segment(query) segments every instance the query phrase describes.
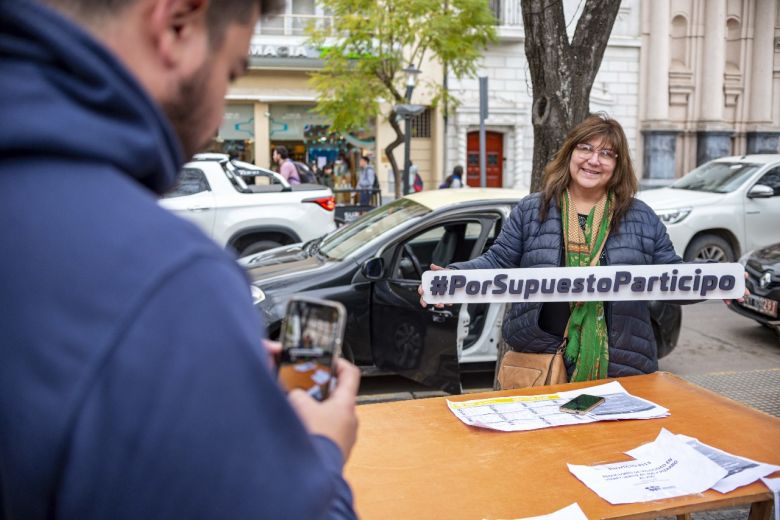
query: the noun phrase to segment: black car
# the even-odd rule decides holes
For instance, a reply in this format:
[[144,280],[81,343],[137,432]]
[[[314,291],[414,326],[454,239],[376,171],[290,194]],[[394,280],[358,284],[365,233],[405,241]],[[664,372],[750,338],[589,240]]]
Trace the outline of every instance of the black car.
[[[241,259],[250,277],[256,305],[262,313],[271,337],[277,337],[287,300],[295,293],[339,301],[347,307],[348,315],[343,351],[345,357],[364,369],[364,373],[387,372],[398,373],[428,386],[454,393],[460,392],[460,371],[492,367],[495,363],[505,304],[479,304],[455,305],[442,309],[420,307],[417,291],[422,273],[432,263],[443,265],[476,257],[491,246],[514,205],[526,192],[502,189],[463,189],[459,190],[433,190],[404,197],[374,210],[352,223],[311,242],[283,247]],[[676,344],[680,328],[680,306],[651,302],[650,309],[660,356],[668,354]]]
[[745,297],[743,302],[734,301],[729,307],[733,311],[750,318],[774,330],[780,335],[780,321],[778,313],[780,306],[780,242],[746,254],[740,261],[745,267],[747,273],[746,286],[750,294]]

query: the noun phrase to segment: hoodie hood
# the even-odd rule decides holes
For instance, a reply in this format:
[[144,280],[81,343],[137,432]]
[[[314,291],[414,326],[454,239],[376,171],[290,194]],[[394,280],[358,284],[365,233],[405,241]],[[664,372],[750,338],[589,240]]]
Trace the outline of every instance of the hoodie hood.
[[0,5],[0,76],[0,112],[6,117],[0,128],[0,157],[22,157],[33,154],[38,158],[93,160],[110,164],[158,194],[173,186],[183,160],[180,144],[163,112],[124,66],[104,47],[82,29],[58,13],[34,2],[19,0],[1,0]]

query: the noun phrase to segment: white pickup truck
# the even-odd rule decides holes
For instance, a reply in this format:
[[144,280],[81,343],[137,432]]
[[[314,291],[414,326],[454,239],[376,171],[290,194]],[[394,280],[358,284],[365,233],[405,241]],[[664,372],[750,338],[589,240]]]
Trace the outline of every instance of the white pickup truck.
[[291,243],[308,241],[335,229],[334,211],[335,201],[332,191],[327,187],[316,184],[291,185],[278,173],[254,165],[233,160],[222,154],[199,154],[184,166],[176,186],[160,199],[160,205],[199,226],[222,247],[230,247],[243,256]]

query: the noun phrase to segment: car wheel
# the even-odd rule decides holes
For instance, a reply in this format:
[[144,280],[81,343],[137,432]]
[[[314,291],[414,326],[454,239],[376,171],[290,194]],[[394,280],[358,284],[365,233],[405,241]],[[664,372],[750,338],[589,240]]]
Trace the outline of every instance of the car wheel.
[[402,323],[396,330],[394,336],[394,356],[393,363],[400,369],[411,369],[419,367],[420,356],[422,352],[422,338],[420,332],[414,325],[407,323]]
[[731,245],[724,239],[716,235],[707,234],[696,237],[687,248],[683,259],[688,262],[707,262],[713,260],[719,262],[735,262],[736,258]]
[[278,247],[282,245],[278,242],[271,240],[262,240],[255,242],[251,243],[247,246],[241,251],[240,250],[239,256],[246,256],[264,251]]

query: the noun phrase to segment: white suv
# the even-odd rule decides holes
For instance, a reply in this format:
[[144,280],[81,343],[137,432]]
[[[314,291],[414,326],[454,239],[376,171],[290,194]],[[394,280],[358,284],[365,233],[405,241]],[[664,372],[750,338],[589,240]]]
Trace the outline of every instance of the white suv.
[[335,229],[335,199],[330,188],[316,184],[300,184],[292,186],[278,173],[250,164],[232,160],[221,154],[199,154],[182,169],[177,186],[159,201],[162,206],[199,226],[222,247],[230,247],[242,256],[288,244],[309,241]]
[[676,251],[687,261],[708,261],[734,262],[745,252],[780,241],[780,155],[747,155],[716,159],[700,166],[666,188],[641,191],[637,197],[647,203],[659,216],[666,226]]

